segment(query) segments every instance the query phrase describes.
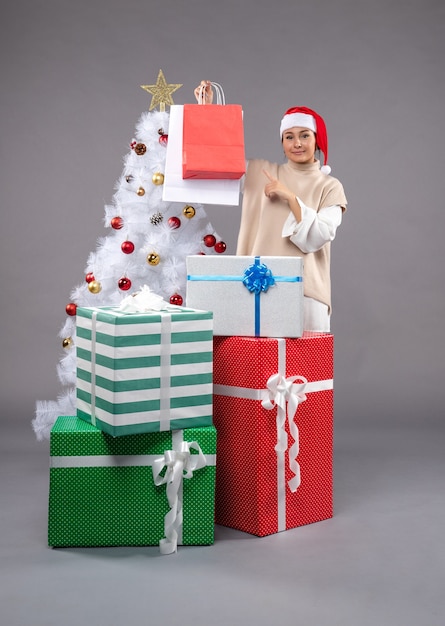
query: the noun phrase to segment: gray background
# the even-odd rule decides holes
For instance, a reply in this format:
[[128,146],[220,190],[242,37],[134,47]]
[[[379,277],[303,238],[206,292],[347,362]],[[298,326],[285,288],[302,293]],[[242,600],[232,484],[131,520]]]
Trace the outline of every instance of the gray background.
[[[18,0],[3,2],[0,30],[1,62],[1,153],[0,186],[2,219],[1,272],[1,540],[2,608],[7,624],[76,624],[87,618],[90,624],[143,624],[154,618],[182,624],[181,606],[195,623],[268,623],[278,616],[302,624],[308,617],[316,624],[443,624],[443,542],[439,522],[443,512],[444,300],[443,241],[444,46],[445,6],[441,0],[316,0],[309,2],[278,0],[171,1]],[[202,77],[223,83],[228,102],[243,103],[247,154],[281,161],[278,124],[286,108],[301,103],[318,110],[327,120],[333,174],[343,182],[350,206],[333,247],[333,329],[336,339],[336,515],[333,520],[261,540],[219,527],[215,547],[184,549],[174,557],[155,560],[157,548],[54,551],[46,549],[47,443],[36,443],[31,428],[35,399],[55,399],[60,390],[55,370],[61,351],[58,334],[71,288],[82,280],[86,259],[103,233],[103,205],[110,202],[136,122],[151,100],[138,85],[154,82],[161,67],[168,82],[185,84],[173,97],[177,104],[193,101],[192,90]],[[209,217],[233,254],[239,220],[238,207],[206,207]]]

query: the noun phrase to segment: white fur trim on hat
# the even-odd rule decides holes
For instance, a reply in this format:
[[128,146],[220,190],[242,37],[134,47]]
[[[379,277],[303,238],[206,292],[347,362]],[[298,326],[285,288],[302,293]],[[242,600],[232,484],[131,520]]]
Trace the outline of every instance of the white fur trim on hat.
[[285,115],[281,121],[280,128],[280,139],[284,131],[289,129],[293,127],[300,127],[307,128],[311,130],[316,134],[316,123],[315,118],[311,115],[303,113],[294,113]]

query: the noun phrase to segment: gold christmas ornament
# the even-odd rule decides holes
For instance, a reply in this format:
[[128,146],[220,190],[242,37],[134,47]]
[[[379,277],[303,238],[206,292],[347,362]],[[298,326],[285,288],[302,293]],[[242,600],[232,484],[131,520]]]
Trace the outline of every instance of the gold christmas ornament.
[[102,289],[100,282],[94,280],[88,284],[88,288],[90,292],[94,294],[98,294]]
[[190,219],[194,217],[196,213],[196,211],[194,207],[190,205],[186,205],[183,209],[183,215],[189,219]]
[[145,194],[145,189],[143,187],[139,187],[137,191],[137,195],[140,196],[144,196]]
[[63,339],[62,345],[64,349],[69,348],[72,344],[73,343],[71,337],[67,337]]
[[153,266],[155,266],[159,264],[160,262],[160,255],[154,252],[152,253],[150,253],[147,257],[147,263]]
[[153,184],[158,185],[162,185],[164,181],[164,175],[160,172],[155,172],[152,177],[152,180]]
[[160,68],[158,75],[156,84],[146,85],[141,85],[141,88],[153,95],[149,109],[150,111],[154,108],[159,105],[159,110],[164,113],[166,104],[170,106],[174,104],[171,94],[180,88],[183,84],[167,84],[165,77],[161,69]]

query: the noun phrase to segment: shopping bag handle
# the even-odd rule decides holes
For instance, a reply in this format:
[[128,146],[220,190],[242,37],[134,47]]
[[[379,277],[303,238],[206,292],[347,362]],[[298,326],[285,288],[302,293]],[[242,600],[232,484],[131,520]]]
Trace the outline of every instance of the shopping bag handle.
[[[218,83],[211,81],[211,85],[215,88],[217,104],[221,105],[225,105],[225,97],[224,92],[222,86]],[[199,88],[198,104],[206,105],[204,94],[205,86],[201,84]]]

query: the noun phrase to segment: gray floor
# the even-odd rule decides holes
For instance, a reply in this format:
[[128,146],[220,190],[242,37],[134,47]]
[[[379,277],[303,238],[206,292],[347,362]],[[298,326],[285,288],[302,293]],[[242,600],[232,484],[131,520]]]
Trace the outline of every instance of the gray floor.
[[48,477],[48,444],[35,442],[28,420],[19,418],[4,422],[1,440],[0,468],[1,472],[0,595],[1,624],[7,626],[68,626],[75,625],[108,626],[150,624],[194,626],[232,624],[260,626],[273,623],[312,624],[319,626],[442,626],[445,622],[444,471],[443,432],[436,427],[402,426],[391,428],[363,423],[337,425],[335,462],[336,510],[334,519],[260,539],[234,530],[216,527],[216,543],[209,547],[180,547],[177,555],[160,556],[157,548],[49,549],[46,544]]

